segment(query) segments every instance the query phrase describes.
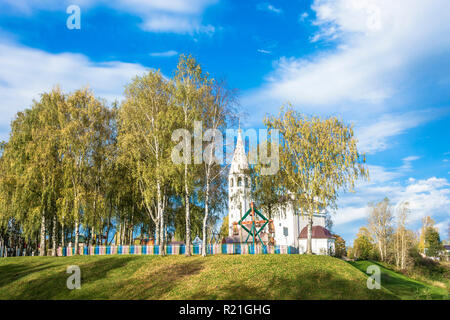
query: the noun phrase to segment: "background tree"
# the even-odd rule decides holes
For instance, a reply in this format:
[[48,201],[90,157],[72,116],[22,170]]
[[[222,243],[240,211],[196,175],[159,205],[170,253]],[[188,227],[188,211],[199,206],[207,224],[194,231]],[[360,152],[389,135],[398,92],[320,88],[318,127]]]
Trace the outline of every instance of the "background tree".
[[223,218],[219,233],[219,237],[221,240],[227,237],[228,237],[229,232],[228,227],[229,220],[229,216],[228,214]]
[[444,248],[443,247],[442,242],[441,242],[439,233],[436,229],[432,227],[428,227],[425,232],[425,252],[428,257],[435,257],[439,256]]
[[426,243],[425,237],[426,235],[426,231],[430,228],[434,228],[435,224],[435,221],[429,216],[425,216],[422,220],[422,226],[421,228],[419,241],[418,248],[420,252],[425,253]]
[[392,238],[393,228],[393,219],[394,219],[389,199],[385,197],[385,199],[378,203],[369,203],[368,228],[377,245],[380,255],[381,261],[387,261],[388,257],[388,244]]
[[409,249],[410,249],[412,244],[411,237],[408,233],[406,227],[409,211],[409,202],[402,202],[399,206],[397,210],[397,220],[396,229],[395,233],[393,237],[394,241],[395,253],[395,258],[396,266],[402,269],[406,268],[407,261]]
[[372,259],[376,258],[375,253],[376,248],[373,244],[373,239],[369,230],[365,227],[361,227],[358,232],[356,239],[354,240],[354,244],[352,252],[353,256],[357,259],[367,260],[368,259]]
[[335,239],[335,251],[334,255],[337,257],[341,258],[347,255],[347,253],[345,241],[342,237],[336,234],[332,234]]

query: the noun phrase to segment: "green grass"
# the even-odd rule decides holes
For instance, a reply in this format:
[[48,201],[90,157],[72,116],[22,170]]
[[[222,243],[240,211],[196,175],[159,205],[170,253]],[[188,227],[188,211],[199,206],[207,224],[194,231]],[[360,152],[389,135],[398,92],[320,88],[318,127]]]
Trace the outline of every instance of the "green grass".
[[409,300],[414,299],[447,299],[449,298],[447,289],[434,286],[408,277],[402,274],[396,272],[388,266],[383,264],[371,261],[355,261],[349,263],[365,273],[367,269],[367,267],[374,264],[380,267],[381,273],[381,285],[388,290],[400,298]]
[[[409,297],[406,291],[415,287],[394,290],[395,287],[411,280],[389,276],[398,283],[390,281],[380,290],[369,290],[366,286],[367,275],[356,269],[365,267],[360,263],[351,264],[335,258],[324,256],[286,255],[221,255],[202,257],[169,256],[165,257],[150,256],[113,255],[109,256],[48,257],[23,257],[0,259],[0,299],[395,299]],[[66,281],[69,276],[66,272],[68,265],[78,265],[81,270],[81,289],[69,290],[66,286]],[[432,298],[440,296],[439,290]]]

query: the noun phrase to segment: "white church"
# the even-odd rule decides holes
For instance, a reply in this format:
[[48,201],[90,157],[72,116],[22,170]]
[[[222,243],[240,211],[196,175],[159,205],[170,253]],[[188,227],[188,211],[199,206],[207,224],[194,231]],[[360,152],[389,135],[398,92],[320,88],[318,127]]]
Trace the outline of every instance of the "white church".
[[[224,240],[228,243],[236,243],[245,242],[248,235],[246,231],[236,224],[245,214],[250,209],[251,197],[251,179],[247,173],[249,168],[248,162],[241,133],[239,129],[236,147],[234,153],[228,177],[229,203],[229,236]],[[307,217],[295,214],[292,204],[276,209],[280,212],[273,217],[273,224],[271,229],[267,225],[261,233],[261,239],[265,244],[270,243],[277,245],[289,246],[299,253],[305,253],[307,246]],[[312,249],[313,253],[318,254],[330,254],[334,252],[335,248],[335,239],[325,227],[326,214],[318,213],[313,216]],[[269,218],[265,212],[261,213]],[[245,220],[250,220],[249,215]],[[258,203],[254,204],[258,209]]]

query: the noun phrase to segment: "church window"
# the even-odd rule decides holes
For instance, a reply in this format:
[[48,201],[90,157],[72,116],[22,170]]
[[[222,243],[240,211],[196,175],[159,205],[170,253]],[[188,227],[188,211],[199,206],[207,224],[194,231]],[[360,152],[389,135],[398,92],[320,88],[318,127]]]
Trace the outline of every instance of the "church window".
[[289,228],[285,227],[283,229],[283,235],[287,237],[288,235],[288,229]]
[[230,182],[231,187],[233,187],[233,177],[232,179],[231,177]]
[[238,186],[242,186],[242,179],[240,176],[238,179]]

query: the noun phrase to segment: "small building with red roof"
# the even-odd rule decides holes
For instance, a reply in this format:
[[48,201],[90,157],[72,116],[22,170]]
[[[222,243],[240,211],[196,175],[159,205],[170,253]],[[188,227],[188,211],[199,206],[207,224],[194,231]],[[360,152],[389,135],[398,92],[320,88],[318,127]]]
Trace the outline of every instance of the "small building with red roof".
[[[333,254],[335,250],[335,240],[330,231],[324,227],[319,225],[314,226],[313,224],[312,231],[312,252],[316,254]],[[301,231],[298,237],[299,241],[299,252],[302,253],[306,252],[307,244],[308,230],[308,226],[305,226]]]

